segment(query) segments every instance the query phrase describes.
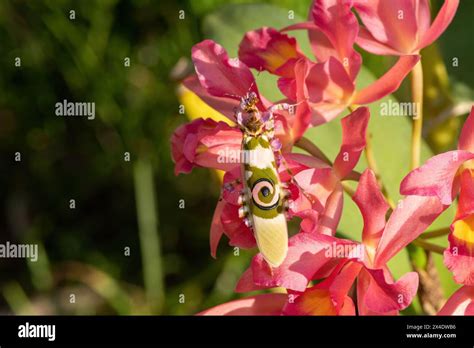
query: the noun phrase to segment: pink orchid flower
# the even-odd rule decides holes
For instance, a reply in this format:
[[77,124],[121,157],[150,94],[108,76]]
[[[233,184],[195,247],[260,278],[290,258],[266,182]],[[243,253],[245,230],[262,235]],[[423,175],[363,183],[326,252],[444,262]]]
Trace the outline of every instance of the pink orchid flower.
[[[370,116],[369,108],[361,107],[356,110],[341,120],[342,130],[342,143],[338,154],[332,166],[316,158],[301,154],[286,154],[285,158],[291,170],[294,174],[294,180],[305,193],[292,198],[295,202],[290,207],[290,212],[303,218],[302,229],[311,230],[314,224],[312,220],[313,213],[308,215],[307,209],[311,209],[318,213],[318,223],[316,227],[317,233],[322,233],[330,235],[334,235],[342,214],[343,202],[343,188],[341,182],[347,178],[357,164],[366,144],[366,132]],[[282,171],[282,178],[289,180],[286,173]]]
[[[235,183],[240,177],[240,161],[242,137],[242,131],[236,126],[231,126],[224,122],[217,122],[211,119],[197,119],[178,128],[174,133],[171,140],[172,150],[172,157],[175,163],[175,173],[189,173],[195,167],[206,167],[225,171],[223,199],[217,205],[212,222],[210,243],[211,247],[211,254],[215,257],[217,246],[223,232],[229,237],[231,245],[246,248],[251,248],[255,246],[255,240],[252,232],[238,216],[238,193],[241,186]],[[229,59],[227,54],[221,46],[210,40],[206,40],[193,47],[192,56],[197,75],[186,80],[185,85],[199,96],[205,102],[228,117],[231,121],[235,122],[234,109],[239,103],[242,96],[251,91],[255,93],[260,100],[258,107],[264,113],[272,104],[259,93],[254,78],[249,68],[243,63],[237,59]],[[275,115],[275,134],[282,144],[282,151],[288,151],[295,141],[301,136],[308,126],[294,116],[290,116],[287,111],[276,111]],[[232,188],[229,193],[227,189],[230,184]]]
[[[281,31],[304,29],[308,31],[313,52],[318,62],[314,63],[300,52],[293,39],[281,33],[277,34],[274,29],[264,28],[247,33],[240,45],[239,58],[251,67],[279,75],[278,85],[283,94],[298,105],[296,115],[298,119],[305,119],[311,115],[308,121],[314,126],[330,121],[351,105],[366,105],[394,92],[419,60],[419,55],[401,57],[397,63],[379,79],[370,85],[360,90],[356,90],[355,81],[361,66],[361,57],[353,48],[360,26],[351,10],[351,1],[343,0],[318,0],[314,2],[310,16],[311,21],[290,26]],[[283,47],[283,49],[276,50],[272,47]],[[258,43],[253,44],[251,38]]]
[[[249,92],[255,92],[260,102],[258,106],[263,113],[273,104],[259,93],[255,80],[250,70],[245,63],[236,58],[230,59],[224,48],[211,40],[205,40],[193,46],[192,57],[197,75],[189,77],[183,82],[185,86],[196,94],[206,103],[234,122],[236,122],[234,110],[239,104],[242,97]],[[286,111],[277,111],[275,115],[275,133],[280,140],[285,150],[289,150],[294,142],[300,138],[309,125],[305,120],[309,117],[302,114],[298,117],[291,115]]]
[[450,297],[442,308],[438,313],[438,315],[464,315],[474,316],[474,287],[464,286],[459,289]]
[[453,274],[456,282],[466,285],[474,285],[474,160],[474,106],[459,136],[458,150],[451,151],[434,156],[423,165],[408,174],[401,183],[401,194],[428,196],[437,196],[443,204],[450,205],[459,191],[460,192],[457,213],[451,228],[449,239],[450,247],[444,252],[444,262]]
[[[251,267],[247,270],[237,284],[236,291],[241,292],[280,286],[295,292],[295,300],[285,306],[283,312],[290,314],[353,314],[353,306],[347,296],[356,278],[357,284],[358,313],[362,315],[392,315],[408,306],[416,294],[418,283],[418,274],[411,271],[395,282],[387,266],[388,261],[422,233],[445,209],[436,197],[409,196],[404,199],[386,222],[385,217],[388,210],[388,206],[377,184],[375,176],[371,170],[366,170],[361,177],[354,199],[363,216],[364,226],[361,243],[341,239],[312,232],[298,234],[291,239],[287,258],[280,267],[270,270],[260,254],[254,257]],[[309,282],[322,276],[327,276],[325,280],[313,287],[307,288]],[[342,254],[338,255],[338,250],[343,250]]]
[[[190,77],[184,81],[185,86],[194,92],[205,102],[235,122],[234,109],[240,102],[240,98],[250,91],[255,92],[260,100],[259,107],[263,112],[272,104],[259,93],[253,75],[247,66],[237,59],[229,59],[226,52],[221,46],[210,40],[206,40],[194,46],[192,55],[198,77]],[[189,173],[195,166],[219,169],[227,171],[239,164],[235,157],[239,155],[242,134],[240,130],[225,123],[208,120],[197,119],[178,128],[172,136],[172,155],[176,164],[175,173]],[[284,150],[289,150],[294,142],[302,136],[308,125],[304,120],[305,116],[299,118],[289,115],[284,111],[280,111],[275,114],[275,135],[281,142]]]
[[179,127],[174,133],[171,140],[172,157],[175,163],[175,174],[184,173],[189,173],[195,166],[211,168],[228,171],[236,167],[240,159],[240,152],[242,135],[240,130],[229,126],[223,122],[217,122],[211,119],[198,119],[192,122],[187,123]]
[[459,0],[446,0],[432,24],[429,0],[393,0],[389,1],[379,0],[354,0],[354,5],[363,23],[356,41],[358,45],[367,51],[380,55],[409,55],[418,54],[420,50],[432,44],[446,29],[453,19],[459,4]]
[[[342,142],[340,150],[332,166],[317,158],[302,154],[287,153],[283,155],[284,159],[280,165],[279,171],[281,181],[288,184],[291,192],[289,218],[296,216],[302,218],[301,226],[303,231],[310,231],[314,229],[319,233],[334,235],[342,214],[343,202],[343,190],[341,182],[350,174],[358,162],[366,143],[366,132],[370,115],[368,108],[362,106],[341,120],[342,128]],[[223,190],[223,200],[219,202],[214,215],[211,231],[211,253],[214,257],[220,239],[224,233],[230,240],[228,244],[245,248],[251,248],[255,246],[255,240],[252,232],[239,217],[238,211],[239,207],[238,198],[242,185],[234,185],[233,190]],[[240,167],[227,172],[224,178],[224,186],[240,178]],[[287,171],[291,171],[292,175]]]

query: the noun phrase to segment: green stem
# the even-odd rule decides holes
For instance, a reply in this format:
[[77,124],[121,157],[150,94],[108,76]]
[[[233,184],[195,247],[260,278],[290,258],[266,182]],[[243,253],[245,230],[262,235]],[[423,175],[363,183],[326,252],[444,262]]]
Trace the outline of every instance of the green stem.
[[444,236],[450,233],[450,228],[448,227],[440,229],[432,231],[431,231],[424,233],[419,237],[422,239],[427,239],[436,238],[442,236]]
[[142,260],[144,280],[147,298],[154,312],[158,314],[162,311],[164,303],[164,287],[163,274],[161,260],[160,241],[158,231],[157,203],[154,193],[154,187],[153,170],[152,165],[149,159],[139,159],[134,165],[134,181],[137,213]]
[[411,74],[411,90],[413,102],[416,106],[417,114],[413,121],[412,138],[411,161],[411,170],[419,167],[420,163],[420,157],[422,136],[423,116],[423,72],[421,59],[415,66]]
[[425,250],[437,253],[443,255],[445,248],[423,240],[419,238],[412,242],[412,244]]
[[308,139],[304,137],[303,137],[297,142],[296,142],[295,146],[303,150],[304,150],[313,156],[321,160],[330,165],[332,165],[332,163],[330,159],[325,155],[321,149]]

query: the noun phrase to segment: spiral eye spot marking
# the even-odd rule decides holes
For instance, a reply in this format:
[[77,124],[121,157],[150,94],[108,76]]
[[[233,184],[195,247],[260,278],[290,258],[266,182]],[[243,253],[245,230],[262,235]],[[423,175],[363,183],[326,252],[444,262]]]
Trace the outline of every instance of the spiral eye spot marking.
[[254,183],[252,190],[252,200],[255,205],[259,208],[263,210],[270,210],[278,206],[279,200],[279,196],[276,191],[275,186],[272,181],[266,178],[261,178]]

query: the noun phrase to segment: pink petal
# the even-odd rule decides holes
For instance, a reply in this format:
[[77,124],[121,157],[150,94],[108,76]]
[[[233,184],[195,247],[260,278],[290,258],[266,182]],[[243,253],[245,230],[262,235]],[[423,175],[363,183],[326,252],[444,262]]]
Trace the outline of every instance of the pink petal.
[[229,204],[229,203],[224,206],[221,217],[221,221],[224,228],[224,232],[229,239],[229,244],[243,249],[250,249],[256,247],[256,242],[252,230],[247,227],[242,219],[239,217],[238,213],[239,205]]
[[216,254],[218,245],[221,238],[223,234],[223,227],[221,221],[221,215],[224,207],[226,203],[224,200],[219,200],[216,206],[213,216],[211,225],[210,236],[210,244],[211,256],[216,259]]
[[344,178],[349,174],[358,163],[360,156],[366,145],[366,132],[370,116],[369,108],[365,107],[360,107],[349,115],[341,120],[342,128],[342,143],[341,148],[334,162],[334,169],[339,178]]
[[430,226],[435,219],[445,210],[446,206],[443,206],[436,197],[407,196],[392,213],[387,223],[377,248],[374,263],[374,267],[381,268],[396,254],[415,239]]
[[305,169],[313,168],[316,169],[331,168],[328,164],[320,159],[309,155],[297,153],[285,153],[284,157],[288,165],[290,170],[295,174]]
[[384,0],[354,0],[354,5],[364,25],[376,40],[391,47],[400,53],[409,54],[415,49],[418,28],[416,14],[415,1],[409,0],[386,1]]
[[462,219],[469,216],[474,214],[474,169],[464,169],[460,175],[460,192],[459,196],[457,212],[455,220]]
[[[249,68],[242,62],[235,58],[230,60],[227,53],[223,47],[211,40],[205,40],[192,47],[192,57],[199,80],[208,93],[217,97],[225,97],[239,100],[249,92],[252,91],[258,94],[258,90],[253,76]],[[261,104],[260,108],[266,109]]]
[[362,214],[364,222],[364,226],[362,238],[363,243],[370,250],[375,250],[382,235],[386,222],[385,217],[389,207],[382,193],[381,192],[374,174],[370,169],[366,169],[359,180],[358,187],[353,199],[358,206]]
[[288,297],[286,294],[263,294],[228,302],[198,313],[197,315],[212,315],[247,316],[251,315],[264,316],[276,316],[281,314],[283,306],[287,303]]
[[403,55],[395,49],[381,42],[376,40],[369,31],[365,28],[360,28],[359,34],[356,40],[356,42],[360,47],[369,52],[374,54],[381,55],[392,55],[396,56],[399,55]]
[[303,198],[311,197],[313,209],[322,213],[327,205],[327,201],[334,191],[338,184],[338,180],[333,173],[332,168],[323,168],[319,169],[312,168],[301,171],[294,176],[294,180],[298,183],[298,185],[304,192]]
[[334,189],[328,198],[325,204],[324,210],[320,217],[317,232],[321,234],[334,236],[336,233],[337,227],[340,221],[342,215],[343,205],[343,190],[342,185],[338,184]]
[[317,229],[319,225],[319,215],[315,210],[311,209],[305,209],[307,210],[300,211],[295,214],[297,216],[301,218],[302,220],[300,224],[301,231],[307,233],[317,233]]
[[282,93],[284,95],[289,99],[293,101],[297,100],[297,92],[296,81],[294,77],[290,78],[282,77],[278,79],[277,84],[279,89]]
[[173,161],[175,162],[175,174],[184,173],[189,173],[195,166],[212,168],[227,171],[238,166],[240,149],[242,140],[242,133],[236,128],[230,126],[223,122],[217,122],[211,119],[196,119],[177,128],[173,134],[171,140],[171,149]]
[[283,310],[283,315],[296,316],[304,316],[308,315],[321,316],[346,315],[355,315],[355,307],[352,300],[349,296],[344,295],[339,309],[336,307],[331,298],[330,291],[327,289],[315,286],[308,289],[291,302],[287,303]]
[[367,104],[380,99],[396,91],[402,83],[404,79],[417,63],[421,57],[417,55],[412,55],[408,56],[401,56],[395,65],[375,82],[359,91],[355,95],[353,103],[358,104]]
[[382,314],[393,311],[402,310],[409,306],[417,292],[419,279],[417,272],[410,272],[401,277],[396,283],[386,276],[385,272],[381,269],[371,270],[373,269],[365,269],[371,279],[364,298],[365,304],[370,311]]
[[320,62],[328,60],[330,56],[336,57],[346,68],[352,80],[354,80],[360,70],[361,59],[360,55],[354,50],[353,46],[358,33],[359,25],[355,16],[351,10],[352,0],[316,0],[313,4],[312,10],[310,15],[318,28],[316,31],[310,30],[309,32],[310,40],[316,56]]
[[418,46],[418,49],[421,49],[429,45],[435,41],[446,29],[451,22],[457,10],[459,4],[459,0],[445,0],[443,5],[433,23],[429,29],[425,32]]
[[316,286],[321,287],[326,287],[325,283],[329,280],[328,287],[330,291],[331,297],[335,305],[337,311],[340,311],[344,305],[345,298],[351,289],[354,282],[363,266],[359,262],[354,262],[348,261],[336,276],[331,280],[331,276]]
[[405,195],[437,196],[443,204],[448,205],[452,203],[453,198],[456,194],[453,189],[455,182],[455,178],[459,168],[464,162],[474,158],[474,154],[466,151],[459,150],[444,153],[435,156],[429,159],[425,164],[409,173],[402,181],[400,192]]
[[465,285],[474,285],[474,244],[471,237],[474,232],[474,179],[472,171],[467,169],[462,172],[460,180],[460,192],[458,209],[455,220],[451,226],[452,231],[448,237],[449,243],[449,248],[445,250],[444,257],[444,262],[447,267],[452,273],[456,282]]
[[420,0],[416,3],[417,8],[417,12],[418,34],[418,39],[419,39],[425,35],[425,34],[428,30],[431,24],[431,12],[430,7],[429,0]]
[[[257,287],[263,287],[267,288],[276,287],[282,287],[300,292],[304,291],[315,273],[331,259],[326,253],[333,243],[339,243],[343,245],[349,244],[353,245],[353,242],[337,239],[329,236],[305,233],[300,233],[290,238],[288,254],[284,262],[278,268],[271,268],[264,260],[261,254],[256,255],[252,261],[251,268],[254,282]],[[240,281],[235,291],[239,292],[249,287],[243,285],[249,283]]]
[[347,107],[354,90],[354,86],[341,63],[332,57],[328,62],[315,64],[306,59],[299,59],[294,67],[295,75],[297,106],[295,118],[306,121],[307,115],[311,115],[311,125],[316,126],[327,122],[338,116]]
[[198,79],[197,75],[192,75],[183,81],[183,85],[194,93],[202,100],[208,105],[217,111],[224,115],[231,120],[235,122],[234,110],[239,104],[239,102],[233,99],[227,98],[216,97],[209,94],[202,86]]
[[303,113],[301,112],[296,115],[291,114],[289,111],[278,111],[274,113],[275,136],[280,140],[283,146],[282,152],[289,152],[294,144],[296,142],[302,137],[305,131],[309,128],[311,120],[311,112]]
[[[388,311],[383,313],[379,313],[371,310],[367,307],[366,303],[367,291],[373,280],[369,272],[367,272],[364,267],[360,272],[357,279],[357,300],[358,314],[362,316],[378,316],[382,315],[387,316],[395,316],[399,315],[399,311],[397,310]],[[387,276],[391,277],[391,276],[388,270],[386,270]]]
[[464,286],[459,289],[449,298],[445,304],[438,313],[438,315],[444,315],[442,316],[453,315],[474,315],[474,306],[473,308],[474,300],[474,287]]
[[285,315],[355,315],[355,308],[351,299],[347,295],[362,266],[358,263],[352,262],[342,259],[331,272],[329,276],[321,282],[314,286],[306,289],[302,294],[297,294],[296,300],[289,297],[288,304],[285,306],[283,311]]
[[470,286],[474,286],[474,256],[471,251],[467,250],[466,246],[458,242],[453,240],[452,234],[450,234],[450,247],[445,250],[444,255],[444,264],[453,274],[454,279],[458,284],[462,284]]
[[458,149],[461,150],[470,151],[468,152],[474,153],[474,107],[472,107],[471,111],[463,126],[459,139]]
[[[260,29],[252,31],[246,33],[239,46],[239,59],[251,68],[254,68],[260,71],[266,70],[274,74],[286,63],[291,60],[295,62],[294,58],[300,58],[302,54],[298,47],[296,40],[272,28],[265,27]],[[293,71],[288,66],[284,74],[279,76],[293,77]]]

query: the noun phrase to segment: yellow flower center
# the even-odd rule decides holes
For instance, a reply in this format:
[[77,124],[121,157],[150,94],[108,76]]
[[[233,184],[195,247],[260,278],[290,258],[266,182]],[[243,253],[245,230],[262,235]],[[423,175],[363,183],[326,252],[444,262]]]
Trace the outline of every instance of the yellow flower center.
[[469,215],[469,216],[461,220],[456,221],[454,225],[454,229],[453,236],[460,241],[465,242],[468,246],[472,247],[474,244],[474,215]]

